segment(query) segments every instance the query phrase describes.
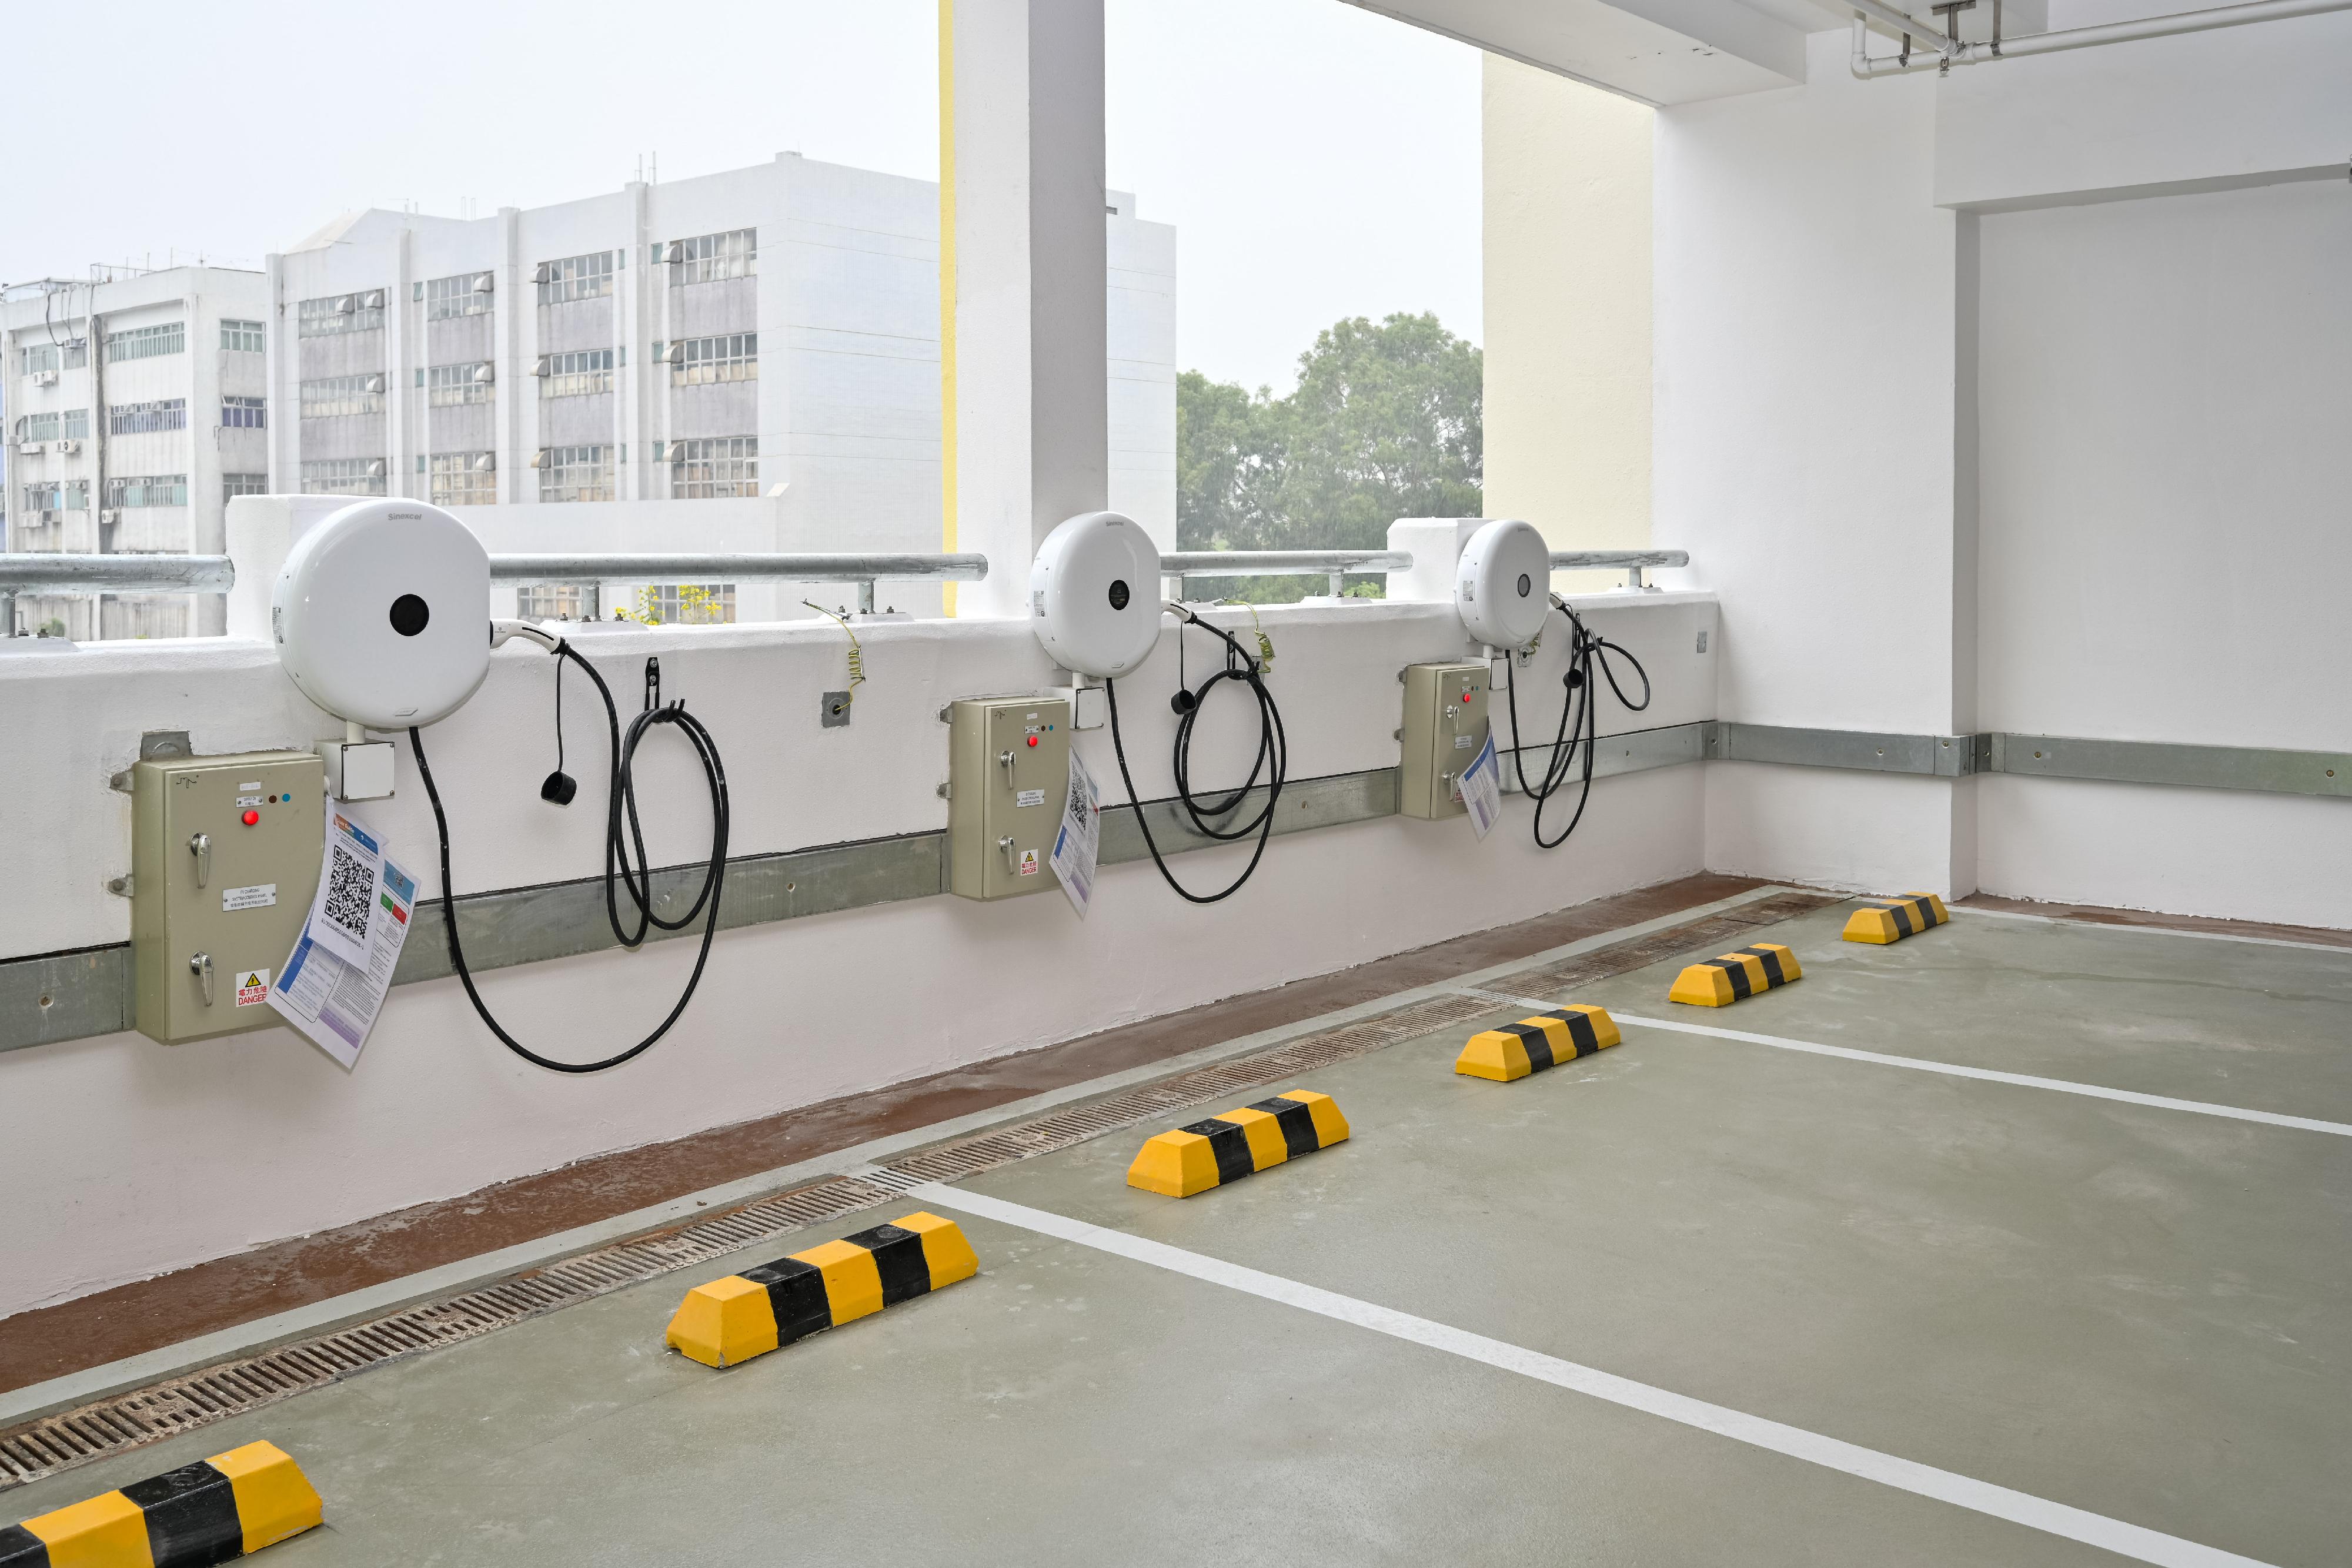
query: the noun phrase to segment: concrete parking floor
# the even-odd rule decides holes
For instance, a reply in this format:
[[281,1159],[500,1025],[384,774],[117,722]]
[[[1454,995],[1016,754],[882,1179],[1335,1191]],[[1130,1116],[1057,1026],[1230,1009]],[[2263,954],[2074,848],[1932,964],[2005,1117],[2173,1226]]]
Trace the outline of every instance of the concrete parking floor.
[[[1667,1004],[1675,960],[1575,990],[1625,1019],[1622,1046],[1508,1085],[1454,1076],[1451,1060],[1474,1022],[1283,1083],[1330,1092],[1353,1125],[1349,1142],[1187,1201],[1128,1189],[1122,1174],[1142,1138],[1226,1103],[987,1173],[961,1190],[1290,1281],[2168,1537],[2146,1560],[2336,1563],[2351,1540],[2352,1136],[1801,1052],[1632,1022],[1645,1017],[2352,1125],[2352,953],[1974,915],[1885,949],[1842,943],[1840,905],[1758,933],[1799,952],[1804,979],[1721,1010]],[[918,1198],[698,1271],[659,1280],[0,1496],[0,1518],[18,1518],[263,1437],[294,1452],[326,1499],[327,1527],[269,1551],[280,1564],[757,1562],[2103,1563],[2110,1551],[1216,1282],[991,1218],[958,1214],[982,1261],[980,1277],[722,1373],[666,1353],[662,1327],[688,1285],[927,1204]]]

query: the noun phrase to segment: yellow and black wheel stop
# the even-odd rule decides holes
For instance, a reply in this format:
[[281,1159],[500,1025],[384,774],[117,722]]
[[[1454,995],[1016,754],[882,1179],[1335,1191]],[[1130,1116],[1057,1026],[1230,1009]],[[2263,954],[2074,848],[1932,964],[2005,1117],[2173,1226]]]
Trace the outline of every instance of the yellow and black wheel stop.
[[916,1212],[887,1223],[695,1288],[688,1293],[667,1328],[667,1343],[688,1357],[715,1368],[734,1365],[798,1340],[977,1274],[977,1259],[958,1224],[925,1212]]
[[1843,932],[1843,940],[1882,945],[1889,944],[1949,921],[1948,913],[1939,897],[1930,893],[1913,892],[1897,898],[1866,898],[1859,901],[1862,906],[1849,919]]
[[235,1560],[320,1524],[322,1501],[293,1459],[274,1445],[262,1440],[0,1529],[0,1568],[189,1568]]
[[1156,1136],[1147,1141],[1128,1171],[1127,1185],[1171,1197],[1187,1197],[1348,1139],[1350,1128],[1329,1096],[1313,1092],[1295,1090]]
[[1761,943],[1685,967],[1670,990],[1670,1001],[1705,1006],[1726,1006],[1738,999],[1801,979],[1802,972],[1792,950],[1782,945]]
[[1455,1073],[1508,1082],[1622,1043],[1622,1033],[1605,1010],[1598,1006],[1568,1004],[1471,1037],[1455,1061]]

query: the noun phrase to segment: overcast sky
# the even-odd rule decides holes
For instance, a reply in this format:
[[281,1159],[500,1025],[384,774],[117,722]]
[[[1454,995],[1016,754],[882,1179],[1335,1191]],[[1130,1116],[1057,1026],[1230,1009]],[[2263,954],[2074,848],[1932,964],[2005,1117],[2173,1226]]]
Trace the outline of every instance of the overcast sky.
[[[938,172],[934,0],[695,0],[673,6],[419,0],[394,8],[223,1],[119,0],[102,11],[65,4],[10,8],[5,202],[0,202],[0,282],[83,272],[89,262],[206,257],[253,267],[348,208],[410,204],[436,214],[536,205],[617,188],[654,152],[665,180],[740,166],[784,152],[930,179]],[[1139,193],[1141,216],[1180,225],[1180,364],[1283,391],[1314,331],[1344,315],[1433,309],[1457,333],[1478,338],[1478,57],[1474,50],[1330,0],[1108,0],[1108,183]]]

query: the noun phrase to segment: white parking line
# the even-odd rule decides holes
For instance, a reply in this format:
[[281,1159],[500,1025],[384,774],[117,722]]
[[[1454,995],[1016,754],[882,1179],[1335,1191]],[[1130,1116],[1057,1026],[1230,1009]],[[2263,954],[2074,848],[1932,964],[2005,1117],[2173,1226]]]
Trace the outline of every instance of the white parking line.
[[1954,904],[1949,906],[1950,912],[1988,918],[2036,922],[2105,932],[2126,932],[2267,946],[2330,953],[2352,957],[2352,948],[2339,944],[2307,942],[2130,923],[2113,923]]
[[1939,1074],[2052,1091],[2110,1101],[2351,1137],[2352,1124],[2111,1088],[2104,1086],[1830,1045],[1681,1020],[1656,1019],[1612,1011],[1611,1016],[1618,1022],[1747,1042],[1780,1049]]
[[2166,1568],[2266,1568],[2259,1561],[1686,1396],[1463,1330],[1191,1251],[997,1198],[927,1183],[908,1195],[930,1205],[1032,1231],[1265,1299],[1576,1392],[1780,1454]]

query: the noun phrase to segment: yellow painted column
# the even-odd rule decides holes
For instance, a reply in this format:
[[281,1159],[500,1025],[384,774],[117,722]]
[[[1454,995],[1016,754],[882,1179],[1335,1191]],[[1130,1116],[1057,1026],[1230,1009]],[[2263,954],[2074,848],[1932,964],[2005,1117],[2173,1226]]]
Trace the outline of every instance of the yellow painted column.
[[[1485,57],[1483,91],[1485,516],[1528,520],[1559,549],[1643,548],[1650,544],[1652,394],[1652,110],[1643,104],[1502,57]],[[1554,586],[1563,591],[1614,588],[1622,574],[1559,573]]]

